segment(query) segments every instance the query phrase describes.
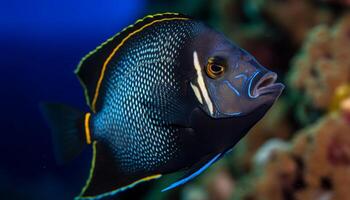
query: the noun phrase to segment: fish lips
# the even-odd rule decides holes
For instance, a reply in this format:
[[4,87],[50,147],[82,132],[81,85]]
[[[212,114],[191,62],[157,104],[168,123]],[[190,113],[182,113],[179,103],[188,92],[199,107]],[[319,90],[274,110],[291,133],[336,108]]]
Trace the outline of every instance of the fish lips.
[[254,81],[255,83],[253,88],[248,87],[249,97],[253,99],[261,97],[268,95],[272,97],[278,98],[281,94],[285,86],[281,83],[276,82],[278,77],[276,73],[272,72],[268,72],[264,73],[257,73],[261,76],[256,76],[256,78],[251,79],[249,85],[252,85]]
[[270,85],[259,89],[258,99],[264,100],[267,102],[265,103],[269,103],[273,104],[279,97],[282,93],[285,87],[282,83],[274,83]]
[[[273,83],[269,85],[260,89],[257,98],[253,99],[255,102],[256,107],[250,110],[250,112],[244,113],[241,114],[244,115],[249,115],[253,114],[258,110],[264,110],[265,108],[265,112],[264,114],[268,111],[278,99],[282,93],[285,87],[284,84],[280,83]],[[259,108],[264,108],[262,109]]]

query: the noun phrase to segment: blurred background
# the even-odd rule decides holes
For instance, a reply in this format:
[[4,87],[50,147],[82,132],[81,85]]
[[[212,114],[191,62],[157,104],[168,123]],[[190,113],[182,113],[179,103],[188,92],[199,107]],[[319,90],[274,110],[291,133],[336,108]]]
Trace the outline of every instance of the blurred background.
[[170,176],[158,181],[141,185],[120,196],[120,199],[128,199],[237,200],[350,200],[350,0],[175,0],[168,2],[157,0],[55,1],[41,0],[19,1],[1,1],[0,12],[0,59],[1,63],[0,94],[1,115],[0,164],[0,198],[8,200],[16,199],[36,200],[49,199],[54,200],[71,199],[80,192],[88,174],[91,158],[91,150],[87,150],[77,159],[66,165],[59,165],[55,162],[49,130],[38,109],[39,102],[44,101],[63,102],[87,110],[84,100],[83,92],[73,72],[81,57],[129,24],[147,14],[163,12],[180,12],[204,21],[230,38],[255,56],[260,63],[277,72],[287,87],[282,97],[269,112],[234,149],[232,153],[212,167],[200,177],[182,187],[162,194],[160,190],[174,179]]

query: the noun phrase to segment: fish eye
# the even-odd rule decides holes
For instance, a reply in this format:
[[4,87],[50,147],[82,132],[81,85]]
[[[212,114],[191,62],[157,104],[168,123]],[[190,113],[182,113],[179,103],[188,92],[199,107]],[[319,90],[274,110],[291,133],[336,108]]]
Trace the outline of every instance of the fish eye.
[[212,57],[208,59],[208,62],[206,68],[206,72],[209,77],[213,79],[214,79],[218,78],[224,74],[226,67],[226,62],[225,64],[224,59],[216,57]]

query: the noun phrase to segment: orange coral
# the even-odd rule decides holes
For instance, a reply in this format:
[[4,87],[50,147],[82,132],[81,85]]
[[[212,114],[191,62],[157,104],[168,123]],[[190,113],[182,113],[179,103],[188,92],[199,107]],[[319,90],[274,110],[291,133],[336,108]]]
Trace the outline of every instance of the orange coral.
[[278,152],[271,157],[263,171],[262,176],[258,178],[253,190],[249,195],[254,194],[255,199],[263,200],[267,199],[272,200],[283,200],[287,196],[298,200],[311,199],[325,199],[346,200],[350,195],[350,191],[348,187],[350,184],[350,123],[343,116],[338,113],[332,113],[321,119],[318,123],[299,132],[293,142],[291,150]]
[[259,200],[279,200],[284,199],[284,195],[292,195],[293,185],[296,179],[297,164],[295,162],[292,158],[289,153],[285,152],[278,152],[272,157],[270,162],[266,165],[264,176],[259,179],[256,186],[256,194]]
[[350,81],[350,56],[348,56],[348,52],[350,52],[350,14],[349,14],[342,17],[337,24],[331,27],[324,25],[320,25],[312,30],[301,52],[293,61],[291,74],[290,72],[289,84],[294,88],[301,91],[305,91],[305,93],[312,101],[312,105],[316,108],[325,110],[330,106],[337,87],[348,84]]
[[331,185],[331,188],[335,199],[345,199],[349,196],[349,192],[347,188],[350,183],[350,123],[337,114],[332,114],[321,121],[315,126],[314,135],[314,142],[304,159],[306,164],[305,178],[309,187],[315,190],[321,188],[323,179],[328,179]]

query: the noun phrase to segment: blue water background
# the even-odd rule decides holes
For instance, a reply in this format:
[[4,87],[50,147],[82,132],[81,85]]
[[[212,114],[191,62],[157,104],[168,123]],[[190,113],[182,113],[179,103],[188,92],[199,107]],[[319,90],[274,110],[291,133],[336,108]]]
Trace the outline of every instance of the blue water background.
[[89,169],[90,152],[86,152],[80,158],[65,166],[60,166],[55,163],[49,130],[44,121],[38,108],[38,103],[42,101],[51,101],[68,103],[82,109],[87,109],[85,104],[82,90],[73,72],[81,57],[129,24],[146,13],[144,0],[132,0],[122,1],[118,0],[92,1],[62,0],[58,1],[42,0],[35,0],[25,1],[14,0],[10,1],[2,1],[0,7],[0,64],[1,68],[0,81],[1,128],[0,151],[0,199],[61,199],[68,199],[79,192]]

